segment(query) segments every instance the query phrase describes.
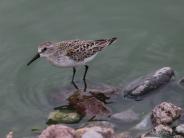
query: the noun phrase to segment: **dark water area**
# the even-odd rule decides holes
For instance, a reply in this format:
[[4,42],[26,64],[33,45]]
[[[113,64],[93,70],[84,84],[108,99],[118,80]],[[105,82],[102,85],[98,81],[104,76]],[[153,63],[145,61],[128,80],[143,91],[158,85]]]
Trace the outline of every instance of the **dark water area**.
[[[114,44],[103,51],[93,61],[89,63],[90,68],[87,78],[91,82],[108,84],[115,86],[121,85],[123,86],[132,80],[164,66],[171,66],[176,72],[176,81],[184,75],[183,65],[184,39],[184,20],[183,16],[184,12],[184,0],[151,0],[153,1],[141,0],[137,1],[131,0],[100,0],[87,1],[81,0],[75,1],[69,0],[51,1],[47,0],[33,1],[18,0],[14,1],[10,0],[0,0],[0,96],[0,137],[4,137],[10,130],[14,130],[16,138],[22,138],[33,135],[31,131],[32,128],[41,128],[45,127],[49,112],[52,111],[56,103],[49,98],[54,94],[58,92],[54,89],[61,89],[69,86],[73,69],[62,68],[57,68],[42,59],[27,67],[26,64],[37,51],[37,47],[39,43],[47,40],[56,41],[71,39],[96,39],[114,37],[118,37],[118,41]],[[184,108],[184,91],[174,80],[171,83],[156,92],[149,95],[143,100],[138,102],[120,97],[117,98],[116,102],[110,105],[114,113],[128,109],[132,109],[136,112],[142,114],[148,114],[154,106],[162,101],[167,101],[172,102]],[[117,126],[117,131],[124,131],[136,125],[134,124],[126,124],[119,122],[114,122]],[[83,72],[85,68],[79,68],[76,80],[80,80]],[[81,124],[75,124],[76,127]]]

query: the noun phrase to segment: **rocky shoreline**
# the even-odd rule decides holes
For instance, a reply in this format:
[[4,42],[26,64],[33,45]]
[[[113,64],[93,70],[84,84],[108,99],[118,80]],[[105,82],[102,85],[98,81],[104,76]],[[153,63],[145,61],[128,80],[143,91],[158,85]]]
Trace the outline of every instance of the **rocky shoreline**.
[[[142,124],[147,128],[148,128],[145,133],[141,134],[137,134],[137,136],[132,136],[130,132],[127,131],[119,133],[115,131],[113,124],[107,121],[94,121],[86,123],[83,127],[76,129],[74,129],[65,125],[60,124],[52,125],[48,126],[45,130],[43,130],[39,136],[35,137],[36,138],[160,138],[164,137],[177,138],[184,138],[184,121],[183,123],[182,119],[184,116],[182,108],[179,107],[171,103],[166,102],[162,102],[154,108],[149,116],[142,120],[150,120],[151,122],[151,129],[147,121],[143,121]],[[135,128],[131,129],[141,130],[144,129],[140,127],[139,123],[138,123]],[[7,136],[6,138],[13,138],[13,132],[11,131]],[[133,112],[128,115],[130,115],[135,116]]]
[[[177,105],[174,104],[167,101],[164,101],[156,105],[148,114],[143,117],[142,121],[140,121],[140,114],[136,113],[133,109],[129,108],[118,113],[111,113],[111,109],[106,105],[111,96],[118,90],[120,90],[123,96],[137,100],[142,100],[144,96],[170,82],[170,81],[174,76],[174,72],[172,68],[168,67],[164,67],[160,69],[141,78],[141,79],[134,81],[122,89],[116,89],[111,87],[103,88],[103,92],[94,89],[90,90],[88,94],[84,94],[78,91],[74,93],[67,98],[69,104],[65,106],[59,107],[49,115],[49,120],[52,123],[46,128],[37,136],[32,138],[184,138],[184,120],[183,122],[184,114],[183,109]],[[136,125],[125,131],[121,132],[117,132],[115,125],[109,121],[100,121],[93,119],[99,116],[105,116],[118,121],[125,123],[133,123]],[[67,123],[72,123],[80,121],[84,115],[92,119],[75,129],[71,127],[67,126]],[[6,138],[13,138],[13,132],[11,131]],[[184,81],[182,78],[179,82],[180,85],[182,85]],[[132,130],[136,132],[136,134],[132,134]],[[53,120],[55,122],[52,124]]]

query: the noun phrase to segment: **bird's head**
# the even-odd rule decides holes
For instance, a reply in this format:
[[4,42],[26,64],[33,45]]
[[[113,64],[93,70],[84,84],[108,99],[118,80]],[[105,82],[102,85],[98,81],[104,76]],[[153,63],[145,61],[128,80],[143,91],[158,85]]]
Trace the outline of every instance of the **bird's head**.
[[41,43],[38,47],[38,52],[41,58],[42,57],[47,57],[52,54],[53,54],[54,50],[55,52],[54,43],[52,42],[49,41]]
[[31,59],[33,60],[31,60],[26,64],[29,65],[34,61],[40,57],[48,57],[53,54],[55,50],[54,43],[49,41],[41,43],[38,47],[38,53]]

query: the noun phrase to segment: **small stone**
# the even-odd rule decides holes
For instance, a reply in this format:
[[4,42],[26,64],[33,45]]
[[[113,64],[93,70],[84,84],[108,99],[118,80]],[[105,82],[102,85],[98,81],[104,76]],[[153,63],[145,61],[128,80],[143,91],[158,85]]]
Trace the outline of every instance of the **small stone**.
[[158,105],[152,110],[152,114],[151,116],[153,125],[155,126],[160,124],[164,124],[166,125],[171,123],[180,117],[181,113],[182,113],[182,109],[180,107],[173,105],[175,104],[164,102],[162,102],[162,103]]
[[94,138],[91,136],[98,136],[98,138],[114,138],[114,130],[112,128],[108,128],[104,127],[95,126],[93,127],[87,127],[81,128],[76,130],[75,134],[75,138],[89,138],[85,136],[87,136],[87,134],[90,134],[90,138]]
[[39,137],[40,138],[74,138],[74,136],[75,130],[69,127],[62,125],[50,125],[52,126],[48,126],[45,130],[44,129]]
[[137,121],[139,120],[139,114],[135,113],[132,109],[128,109],[128,110],[118,113],[116,113],[111,116],[112,118],[120,120],[124,122],[129,122],[127,123]]
[[103,138],[103,136],[99,133],[95,131],[89,131],[85,132],[82,136],[82,138]]
[[164,135],[162,136],[170,136],[174,133],[173,132],[172,128],[171,128],[168,126],[160,124],[161,125],[159,125],[154,128],[153,127],[152,133],[156,135],[160,136]]
[[176,127],[176,132],[184,136],[184,124],[182,124]]
[[47,124],[51,124],[66,123],[75,123],[80,121],[81,119],[81,115],[75,111],[74,110],[64,109],[62,110],[56,110],[50,113],[49,115]]

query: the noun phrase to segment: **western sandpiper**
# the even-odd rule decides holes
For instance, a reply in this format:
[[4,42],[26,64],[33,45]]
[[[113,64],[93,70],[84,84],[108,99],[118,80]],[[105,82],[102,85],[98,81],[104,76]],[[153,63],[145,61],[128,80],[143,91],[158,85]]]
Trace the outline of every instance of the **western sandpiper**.
[[85,64],[90,61],[102,50],[106,47],[114,42],[117,38],[115,37],[113,38],[108,39],[90,40],[69,40],[58,42],[50,42],[50,41],[42,43],[38,46],[38,52],[33,58],[33,59],[28,62],[27,65],[29,65],[34,61],[40,57],[44,57],[45,58],[51,63],[57,66],[62,67],[72,67],[73,69],[72,81],[71,82],[74,86],[77,90],[78,88],[74,80],[76,69],[75,67],[83,65],[85,66],[85,71],[83,77],[84,87],[84,91],[86,91],[87,87],[86,79],[86,75],[88,70],[88,65]]

